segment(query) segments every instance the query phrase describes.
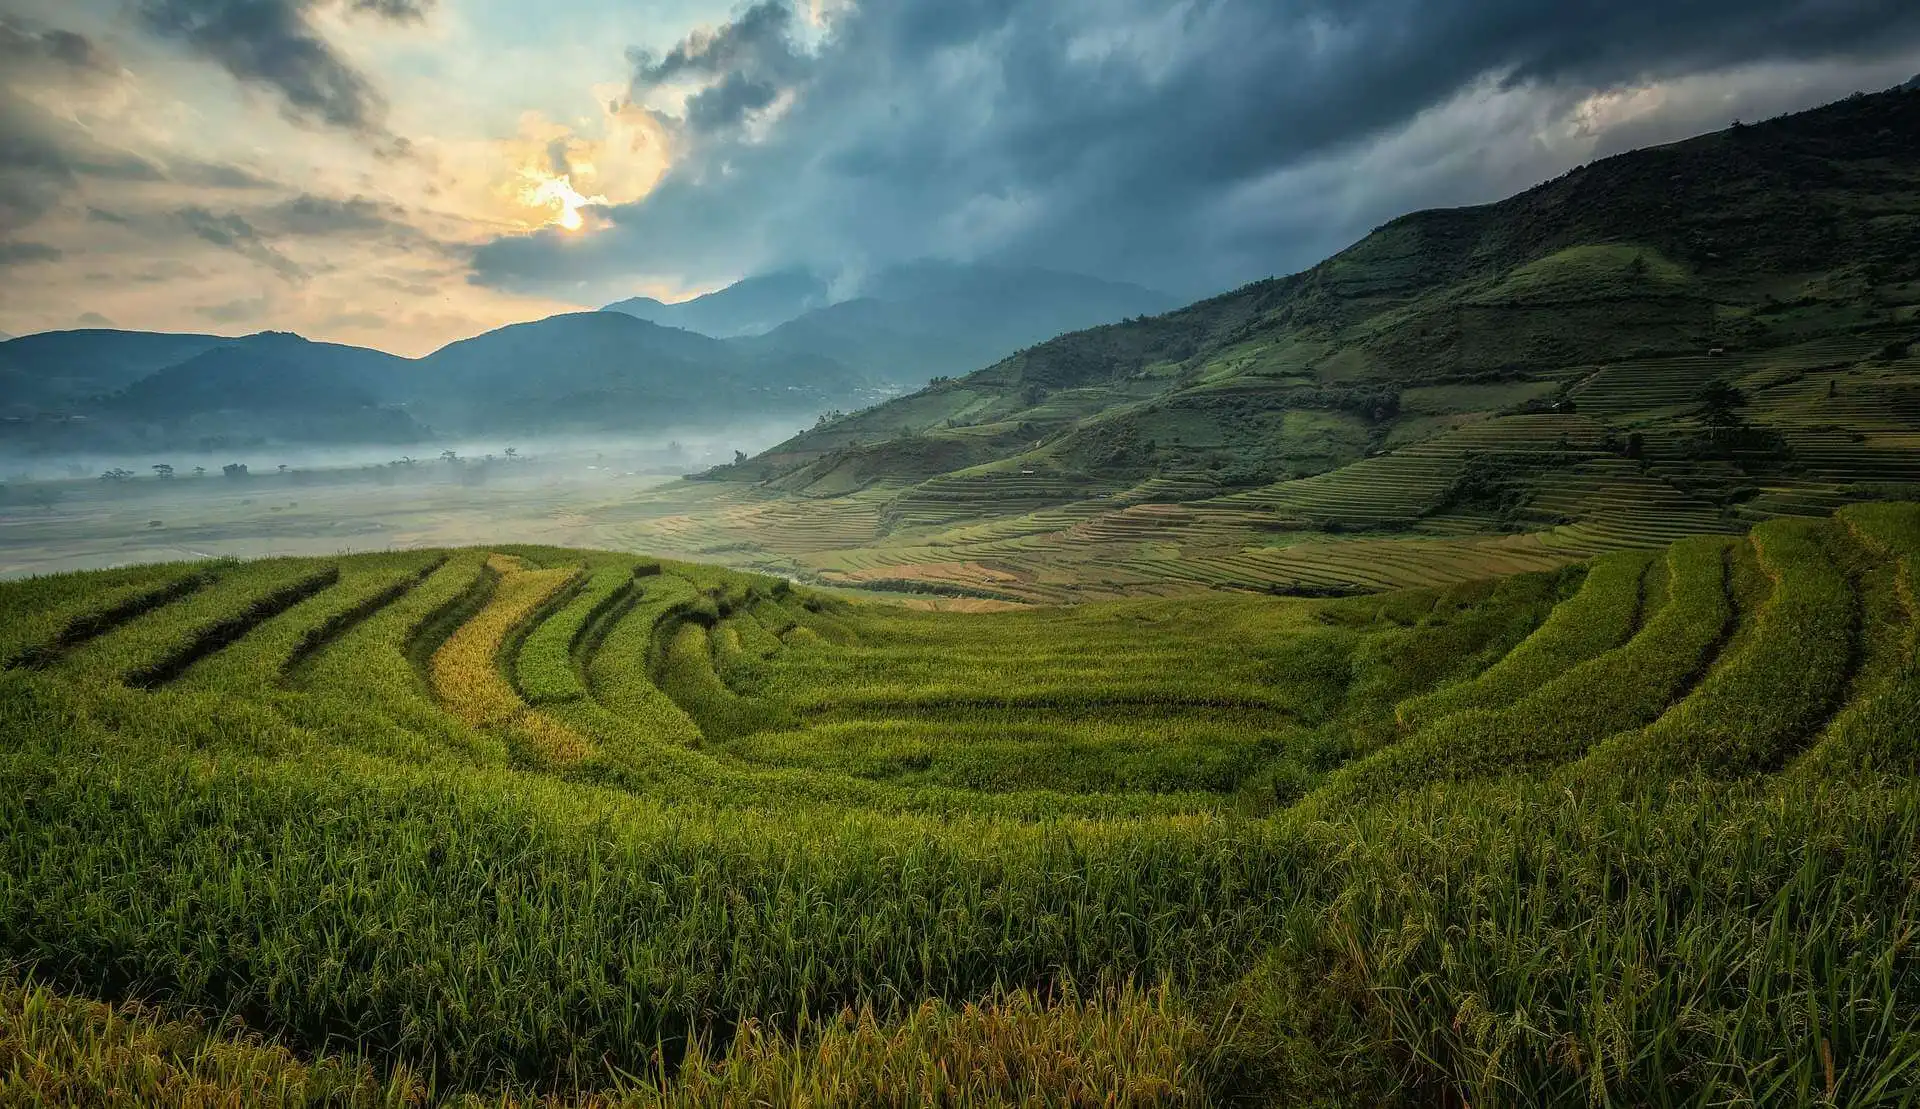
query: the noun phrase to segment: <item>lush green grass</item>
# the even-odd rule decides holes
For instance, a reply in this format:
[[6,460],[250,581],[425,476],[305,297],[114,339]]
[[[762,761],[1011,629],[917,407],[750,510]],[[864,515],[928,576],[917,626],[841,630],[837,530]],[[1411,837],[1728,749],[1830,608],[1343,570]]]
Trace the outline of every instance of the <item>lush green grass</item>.
[[518,690],[528,703],[536,705],[558,703],[583,698],[589,694],[578,663],[581,644],[593,626],[630,598],[635,568],[624,560],[614,560],[592,569],[590,577],[551,618],[537,622],[519,643],[511,666]]
[[1402,726],[1418,727],[1448,714],[1471,709],[1494,709],[1511,703],[1576,665],[1625,641],[1637,628],[1649,603],[1645,583],[1654,558],[1642,552],[1629,552],[1596,559],[1576,598],[1557,607],[1549,620],[1535,634],[1474,678],[1401,703],[1395,713]]
[[63,1106],[304,1106],[383,1107],[413,1104],[420,1091],[401,1074],[382,1078],[366,1063],[348,1063],[332,1057],[304,1063],[287,1050],[197,1019],[172,1020],[137,1003],[116,1006],[64,997],[46,987],[0,981],[0,1101],[10,1105]]
[[336,583],[339,569],[328,561],[300,559],[244,563],[221,575],[219,589],[200,589],[182,596],[178,601],[131,614],[128,620],[59,655],[53,666],[84,681],[113,681],[147,685],[169,681],[207,651],[232,638],[238,638],[260,622]]
[[121,624],[150,609],[169,602],[205,586],[215,578],[220,566],[165,564],[155,564],[85,576],[64,575],[37,583],[37,588],[5,591],[6,608],[0,610],[0,660],[8,664],[49,665],[62,653]]
[[179,679],[181,687],[233,692],[248,688],[263,690],[279,682],[301,660],[350,627],[402,597],[445,561],[444,556],[409,553],[356,559],[343,566],[336,586],[299,602],[282,616],[243,636],[239,641],[190,667]]
[[1837,699],[1855,663],[1858,604],[1853,588],[1828,548],[1847,541],[1843,529],[1828,522],[1785,520],[1766,523],[1754,531],[1754,544],[1773,587],[1766,605],[1754,616],[1752,637],[1711,672],[1692,694],[1642,730],[1613,736],[1591,753],[1574,772],[1597,786],[1635,791],[1686,772],[1734,775],[1776,770],[1816,735],[1821,724],[1838,706]]
[[1341,770],[1309,803],[1310,812],[1330,813],[1434,781],[1508,774],[1574,758],[1603,738],[1655,719],[1711,661],[1733,617],[1728,591],[1729,543],[1707,537],[1676,544],[1669,552],[1669,597],[1658,613],[1632,640],[1548,680],[1505,709],[1470,710],[1443,717],[1405,739]]
[[[1028,1104],[1913,1104],[1920,1090],[1920,807],[1915,778],[1917,508],[1866,505],[1830,521],[1768,523],[1749,540],[1707,536],[1570,570],[1348,599],[1214,598],[982,613],[927,612],[835,598],[766,578],[620,555],[528,548],[251,563],[63,650],[44,650],[87,612],[74,578],[0,584],[0,608],[64,605],[0,676],[0,971],[0,1099],[245,1102],[386,1105],[455,1098],[595,1104]],[[123,681],[188,654],[174,681]]]
[[1795,767],[1795,773],[1822,778],[1864,773],[1920,774],[1920,598],[1920,507],[1909,505],[1862,505],[1848,509],[1843,518],[1858,540],[1876,555],[1892,562],[1882,570],[1877,590],[1867,593],[1868,647],[1856,692],[1815,745]]

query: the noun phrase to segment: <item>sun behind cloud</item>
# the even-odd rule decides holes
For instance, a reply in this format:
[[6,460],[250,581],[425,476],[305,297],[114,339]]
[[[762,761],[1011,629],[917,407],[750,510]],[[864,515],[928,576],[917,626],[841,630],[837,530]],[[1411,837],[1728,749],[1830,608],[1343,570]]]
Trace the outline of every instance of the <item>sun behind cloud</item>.
[[497,200],[506,202],[509,218],[530,230],[554,228],[573,233],[592,229],[588,209],[631,203],[650,192],[668,166],[667,141],[658,124],[648,114],[608,98],[602,99],[603,115],[599,120],[582,120],[577,128],[532,111],[522,116],[518,136],[493,144],[494,165],[506,168],[492,190]]
[[583,195],[574,187],[571,174],[553,174],[536,167],[525,167],[521,172],[529,183],[520,193],[522,202],[531,207],[546,208],[552,213],[546,226],[554,226],[570,232],[580,232],[586,224],[581,210],[590,206],[607,206],[610,202],[605,195]]

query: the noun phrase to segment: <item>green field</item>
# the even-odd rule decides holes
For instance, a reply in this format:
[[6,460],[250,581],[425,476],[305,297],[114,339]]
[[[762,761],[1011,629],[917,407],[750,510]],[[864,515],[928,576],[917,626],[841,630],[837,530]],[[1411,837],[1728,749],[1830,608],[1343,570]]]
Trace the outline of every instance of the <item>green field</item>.
[[1920,1093],[1920,506],[1877,503],[1525,573],[1352,598],[1211,596],[941,613],[832,595],[772,577],[630,555],[520,546],[146,567],[0,583],[0,1104],[1107,1105],[1915,1105]]

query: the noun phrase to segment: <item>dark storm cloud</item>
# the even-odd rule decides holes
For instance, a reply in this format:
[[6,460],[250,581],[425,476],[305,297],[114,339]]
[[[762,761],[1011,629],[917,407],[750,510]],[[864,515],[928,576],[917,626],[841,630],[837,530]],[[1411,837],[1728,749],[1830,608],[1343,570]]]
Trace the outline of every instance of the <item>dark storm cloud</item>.
[[698,132],[716,131],[738,124],[749,114],[767,107],[804,74],[809,63],[796,48],[791,35],[793,12],[783,0],[763,0],[715,32],[694,34],[660,57],[643,50],[630,51],[633,93],[641,98],[657,89],[694,80],[706,86],[687,100],[685,123]]
[[411,253],[465,258],[471,247],[442,241],[410,224],[409,213],[403,206],[363,196],[333,197],[303,192],[250,215],[259,231],[273,237],[305,237],[329,240],[351,239],[375,240]]
[[60,28],[35,27],[16,18],[0,13],[0,60],[12,65],[42,61],[51,62],[80,73],[111,74],[118,71],[118,64],[109,54],[85,35]]
[[182,160],[169,162],[168,177],[178,183],[199,188],[242,190],[258,190],[279,188],[277,182],[245,168],[227,164]]
[[195,237],[211,245],[234,252],[278,274],[290,282],[299,283],[309,276],[306,270],[280,252],[247,220],[234,213],[217,214],[203,207],[191,206],[176,211],[175,218]]
[[[663,55],[633,54],[633,97],[644,104],[690,86],[698,90],[662,119],[676,134],[674,167],[646,200],[607,212],[616,228],[581,242],[550,233],[498,241],[476,255],[476,281],[543,289],[642,271],[714,278],[793,261],[858,265],[929,254],[1039,262],[1192,291],[1293,266],[1410,203],[1490,199],[1514,186],[1513,175],[1559,173],[1528,127],[1558,119],[1594,91],[1772,62],[1809,62],[1840,92],[1861,63],[1920,49],[1920,6],[1905,0],[1606,0],[1311,0],[1283,5],[1264,0],[869,0],[839,13],[813,47],[800,45],[790,8],[769,0],[715,31],[693,35]],[[1322,161],[1354,158],[1415,121],[1456,128],[1452,148],[1421,149],[1365,177],[1322,183],[1314,193],[1273,194],[1266,212],[1244,212],[1248,192]],[[1470,91],[1518,93],[1536,117],[1424,121]],[[1721,126],[1746,105],[1721,101],[1663,106],[1667,126]],[[1511,147],[1462,160],[1495,126],[1506,126]],[[1324,217],[1331,183],[1345,205],[1337,224]],[[1830,89],[1789,91],[1801,108]]]
[[[184,43],[189,49],[221,66],[241,82],[270,90],[281,99],[284,111],[292,119],[385,138],[386,101],[364,75],[326,41],[312,19],[320,0],[140,0],[139,13],[146,27],[155,34]],[[349,10],[399,22],[418,22],[431,6],[433,0],[351,0]]]
[[160,168],[140,157],[102,145],[76,123],[58,117],[8,90],[0,87],[0,232],[14,231],[29,225],[64,202],[82,178],[129,182],[149,182],[165,180]]
[[0,233],[15,231],[33,223],[60,205],[84,177],[121,181],[154,181],[162,179],[161,169],[145,159],[105,145],[74,120],[60,116],[23,95],[27,91],[45,95],[68,95],[98,86],[120,74],[119,63],[89,37],[70,31],[34,25],[0,14]]
[[326,236],[371,232],[389,232],[407,226],[402,222],[405,212],[399,206],[365,197],[338,198],[302,193],[266,210],[261,221],[280,234]]
[[25,241],[14,242],[0,241],[0,268],[36,262],[56,261],[64,257],[64,252],[56,248],[41,243]]
[[354,11],[376,15],[396,22],[415,23],[422,21],[435,4],[435,0],[354,0],[347,6]]

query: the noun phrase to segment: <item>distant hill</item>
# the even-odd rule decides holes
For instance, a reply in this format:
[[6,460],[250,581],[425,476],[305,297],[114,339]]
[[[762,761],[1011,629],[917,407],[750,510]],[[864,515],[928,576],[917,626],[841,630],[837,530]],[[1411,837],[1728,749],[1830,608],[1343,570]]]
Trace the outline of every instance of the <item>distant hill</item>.
[[638,297],[608,305],[604,310],[621,313],[665,326],[682,328],[720,339],[762,333],[829,302],[828,287],[824,281],[805,269],[791,269],[747,278],[718,291],[669,305],[649,297]]
[[[1569,557],[1688,531],[1728,529],[1920,482],[1920,93],[1896,90],[1599,161],[1494,205],[1407,214],[1309,271],[1255,283],[1166,314],[1061,335],[968,374],[815,428],[713,478],[756,483],[751,497],[793,493],[842,523],[839,543],[788,563],[776,529],[746,512],[734,517],[765,545],[757,563],[790,572],[863,565],[905,582],[935,573],[946,586],[1046,598],[1082,564],[1111,590],[1178,572],[1204,584],[1279,583],[1298,589],[1418,581],[1448,557],[1510,566],[1523,534],[1528,559]],[[1392,553],[1339,554],[1355,534],[1393,541]],[[714,549],[745,541],[716,531]]]
[[0,412],[16,415],[73,404],[126,386],[155,371],[188,359],[224,341],[223,337],[197,334],[170,334],[94,329],[41,333],[0,342]]
[[717,339],[614,312],[570,314],[508,327],[453,344],[420,361],[408,397],[436,428],[515,431],[567,428],[618,429],[664,429],[700,421],[710,423],[758,413],[817,412],[821,406],[859,393],[864,383],[837,364],[815,358],[772,361]]
[[268,332],[218,343],[189,358],[139,379],[111,397],[113,405],[151,417],[170,419],[221,408],[264,413],[289,413],[318,408],[328,410],[379,405],[397,375],[405,375],[410,361],[381,352],[343,345],[313,342],[291,333]]
[[312,342],[293,334],[270,332],[219,343],[181,362],[152,373],[107,398],[101,409],[133,421],[161,423],[197,439],[262,437],[303,442],[415,442],[426,431],[396,405],[402,399],[396,386],[410,378],[410,360],[357,347]]
[[415,443],[435,435],[713,428],[770,417],[803,422],[830,408],[858,407],[879,397],[868,379],[825,357],[802,352],[769,354],[618,313],[588,311],[500,328],[415,360],[278,332],[239,338],[91,331],[39,335],[0,345],[0,448],[31,453],[272,442]]
[[753,357],[773,362],[800,357],[837,363],[855,376],[892,385],[921,385],[935,377],[962,373],[1063,332],[1168,309],[1173,299],[1138,286],[1043,269],[922,261],[884,268],[861,280],[853,297],[831,302],[825,281],[805,270],[790,270],[749,278],[717,292],[669,306],[645,296],[607,306],[607,310],[732,341]]
[[[825,283],[801,270],[764,275],[678,306],[641,301],[500,328],[413,360],[274,332],[241,338],[96,330],[48,333],[0,344],[0,449],[39,453],[277,441],[414,443],[428,437],[494,433],[661,431],[717,427],[771,418],[808,422],[824,411],[862,408],[905,385],[960,371],[1072,326],[1115,319],[1159,305],[1159,297],[1143,289],[1048,271],[924,264],[884,271],[868,283],[875,294],[825,307]],[[649,312],[682,327],[640,318]]]
[[1164,295],[1133,285],[1042,269],[922,262],[882,270],[862,284],[862,296],[811,311],[758,337],[739,340],[742,346],[770,356],[804,353],[832,359],[883,382],[916,385],[966,371],[1063,332],[1165,310],[1174,302]]

